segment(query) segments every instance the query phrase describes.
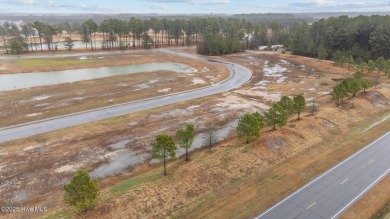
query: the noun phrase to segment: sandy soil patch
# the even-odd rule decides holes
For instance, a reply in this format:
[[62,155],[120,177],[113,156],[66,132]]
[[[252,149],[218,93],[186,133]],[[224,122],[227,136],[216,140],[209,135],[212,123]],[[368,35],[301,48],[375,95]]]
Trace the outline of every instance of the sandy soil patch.
[[26,117],[35,117],[40,115],[41,114],[43,113],[33,113],[31,114],[26,115]]
[[165,93],[170,91],[172,89],[170,88],[166,88],[164,89],[160,89],[156,92],[162,93]]
[[196,85],[197,84],[207,84],[207,82],[200,78],[193,78],[192,83],[192,84]]

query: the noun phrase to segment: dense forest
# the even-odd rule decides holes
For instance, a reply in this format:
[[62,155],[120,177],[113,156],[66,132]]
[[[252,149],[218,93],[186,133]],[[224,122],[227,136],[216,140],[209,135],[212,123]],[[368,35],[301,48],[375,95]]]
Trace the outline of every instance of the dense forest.
[[314,22],[316,18],[307,16],[303,15],[305,14],[300,14],[300,16],[293,14],[284,14],[282,13],[278,14],[274,13],[271,13],[267,14],[237,14],[232,16],[233,18],[242,19],[243,19],[250,22],[254,24],[263,24],[267,26],[271,26],[273,23],[277,23],[284,27],[288,27],[298,22]]
[[[282,44],[295,54],[334,60],[347,57],[355,60],[359,63],[380,57],[390,58],[390,16],[361,16],[350,18],[346,16],[334,17],[320,20],[311,24],[305,22],[295,16],[285,14],[263,15],[249,14],[247,15],[235,15],[231,17],[206,17],[202,18],[194,17],[180,19],[154,18],[144,19],[132,17],[128,19],[107,18],[98,24],[93,18],[80,23],[64,22],[53,24],[37,21],[30,23],[23,23],[19,26],[14,23],[4,22],[0,25],[0,35],[7,53],[17,53],[44,50],[43,45],[47,50],[56,51],[59,43],[63,43],[68,50],[72,49],[75,41],[84,43],[87,50],[112,49],[149,48],[163,46],[197,45],[198,53],[208,55],[219,55],[242,51],[248,48],[256,49],[260,46]],[[78,34],[80,38],[73,39],[74,34]]]
[[306,23],[297,23],[289,28],[289,39],[287,43],[289,49],[295,54],[310,56],[314,57],[323,56],[322,58],[336,58],[341,55],[348,57],[352,56],[356,60],[366,61],[370,59],[374,59],[381,57],[390,58],[390,16],[360,16],[352,18],[345,16],[341,16],[336,18],[322,19],[310,25]]

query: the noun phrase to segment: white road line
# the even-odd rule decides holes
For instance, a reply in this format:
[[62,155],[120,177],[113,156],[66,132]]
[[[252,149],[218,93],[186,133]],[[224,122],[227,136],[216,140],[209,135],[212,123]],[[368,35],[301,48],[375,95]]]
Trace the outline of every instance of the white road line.
[[260,215],[254,218],[257,219],[258,219],[262,217],[270,211],[272,210],[290,198],[315,182],[344,163],[351,159],[362,152],[369,148],[377,142],[384,138],[385,137],[390,134],[390,131],[374,141],[364,148],[352,155],[348,158],[335,166],[318,177],[309,183],[299,189],[292,194],[287,197],[275,205],[264,212]]
[[363,191],[350,202],[345,206],[330,219],[334,219],[347,208],[352,204],[372,187],[379,181],[384,177],[390,172],[390,169],[389,169],[377,179],[371,184]]
[[307,209],[308,210],[316,204],[316,202],[312,203],[309,207],[308,205]]
[[368,164],[369,166],[374,160],[375,159],[371,160]]
[[349,180],[349,178],[346,179],[339,184],[343,184]]

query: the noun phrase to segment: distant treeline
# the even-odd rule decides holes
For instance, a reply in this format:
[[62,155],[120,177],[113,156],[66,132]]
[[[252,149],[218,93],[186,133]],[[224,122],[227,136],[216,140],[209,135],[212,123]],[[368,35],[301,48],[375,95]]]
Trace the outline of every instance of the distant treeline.
[[361,60],[366,61],[370,59],[375,59],[379,57],[390,58],[390,16],[360,16],[352,18],[346,16],[342,16],[337,18],[322,19],[310,25],[306,23],[296,23],[289,28],[289,39],[287,43],[289,49],[295,54],[315,57],[320,56],[323,58],[333,59],[335,54],[338,56],[341,54],[347,57],[351,56],[356,60]]
[[53,24],[68,22],[69,23],[82,23],[86,20],[93,19],[97,24],[109,19],[128,20],[134,17],[143,20],[148,20],[155,18],[160,20],[165,19],[170,20],[174,20],[178,19],[183,20],[189,20],[195,18],[221,18],[225,19],[232,18],[243,19],[255,23],[260,23],[268,25],[275,21],[280,23],[285,27],[293,21],[300,21],[313,22],[316,16],[315,14],[308,16],[304,14],[282,14],[284,13],[276,14],[271,13],[263,14],[238,14],[234,15],[222,14],[181,14],[165,15],[153,13],[151,14],[62,14],[14,14],[0,14],[0,20],[19,21],[29,22],[34,21],[39,21],[44,23]]
[[[337,56],[351,57],[355,60],[367,61],[371,59],[374,60],[379,57],[390,58],[390,16],[360,16],[352,18],[345,16],[320,20],[311,24],[302,21],[294,16],[286,14],[270,14],[260,19],[258,14],[252,15],[235,15],[231,17],[213,17],[182,19],[153,18],[149,19],[132,18],[125,20],[110,18],[98,23],[94,19],[89,19],[81,23],[72,23],[66,22],[53,24],[37,21],[30,23],[26,23],[19,27],[12,23],[3,22],[0,28],[0,32],[6,52],[18,53],[35,50],[43,50],[42,44],[46,44],[49,50],[55,51],[59,42],[64,42],[66,49],[72,49],[73,45],[72,34],[77,33],[81,35],[81,41],[85,43],[85,48],[93,50],[100,49],[115,49],[144,48],[179,45],[198,45],[197,50],[200,54],[211,55],[220,55],[242,51],[248,48],[253,49],[266,45],[283,44],[295,54],[316,57],[323,59],[333,59]],[[65,30],[68,34],[65,40],[62,34]]]
[[253,23],[261,23],[269,26],[273,22],[277,22],[285,27],[297,21],[300,22],[306,22],[311,23],[317,21],[322,18],[345,16],[354,17],[361,15],[369,16],[374,15],[390,15],[390,12],[383,12],[331,12],[309,13],[267,13],[263,14],[259,13],[247,14],[237,14],[233,15],[223,14],[206,14],[208,13],[200,14],[179,14],[167,15],[154,13],[144,14],[127,13],[115,14],[98,14],[94,13],[74,14],[48,14],[4,13],[0,13],[0,20],[17,21],[29,22],[34,21],[39,21],[45,23],[51,24],[51,25],[65,22],[72,23],[82,23],[86,20],[91,19],[98,23],[111,18],[111,19],[128,20],[134,17],[143,20],[148,20],[154,18],[161,20],[164,19],[173,20],[180,19],[189,20],[195,18],[215,18],[220,17],[226,19],[231,18],[244,19]]
[[[155,18],[144,20],[134,17],[128,20],[107,19],[99,24],[90,19],[82,23],[66,23],[50,24],[38,21],[31,23],[26,23],[19,27],[16,24],[4,22],[0,27],[0,34],[3,39],[3,44],[7,53],[19,53],[29,51],[44,51],[43,43],[51,51],[56,51],[59,43],[64,41],[65,47],[70,50],[73,48],[73,38],[75,32],[81,35],[81,41],[85,43],[85,48],[90,50],[103,49],[112,49],[145,48],[164,46],[183,45],[199,45],[198,49],[199,53],[209,55],[217,55],[241,51],[248,47],[256,48],[269,42],[276,43],[282,43],[286,37],[284,28],[279,24],[274,22],[269,26],[262,24],[254,24],[241,19],[227,18],[229,19],[217,18],[193,18],[188,20],[182,19],[169,20],[165,18],[160,20]],[[272,37],[267,38],[267,28],[272,28]],[[101,43],[98,49],[97,45],[97,41]]]
[[268,14],[237,14],[232,16],[233,18],[242,19],[255,24],[263,24],[267,26],[271,26],[273,22],[274,23],[277,23],[284,27],[288,27],[298,22],[313,22],[315,18],[313,17],[304,16],[304,14],[301,14],[301,17],[291,14],[285,14],[281,13],[279,14],[272,13]]

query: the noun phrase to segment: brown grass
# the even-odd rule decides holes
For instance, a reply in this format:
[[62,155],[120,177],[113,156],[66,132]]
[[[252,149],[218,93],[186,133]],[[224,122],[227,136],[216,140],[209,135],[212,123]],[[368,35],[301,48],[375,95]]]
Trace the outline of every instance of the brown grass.
[[[178,62],[183,63],[198,69],[198,73],[191,74],[159,71],[161,72],[143,73],[105,78],[92,80],[26,89],[3,92],[0,93],[1,110],[0,117],[0,127],[4,127],[21,123],[28,122],[100,107],[109,106],[111,100],[116,104],[152,97],[163,95],[171,93],[171,88],[174,93],[197,88],[210,85],[211,82],[215,83],[227,78],[230,74],[227,69],[217,64],[194,60],[193,61],[179,57],[166,54],[154,53],[119,55],[113,56],[107,60],[102,60],[92,64],[62,66],[58,65],[53,66],[49,69],[46,67],[33,67],[27,68],[31,71],[60,70],[67,69],[116,65],[157,62]],[[193,84],[193,78],[203,80],[205,84]],[[33,98],[46,95],[51,96],[47,99],[37,100]],[[17,72],[18,68],[14,69],[11,65],[6,71],[13,71]],[[145,85],[145,87],[136,87],[141,84]],[[158,80],[150,84],[148,82]],[[205,67],[210,70],[204,71]]]
[[[265,130],[261,139],[248,145],[244,145],[232,138],[224,142],[213,150],[212,155],[205,151],[193,155],[191,162],[187,163],[181,160],[168,164],[169,176],[153,183],[142,184],[124,191],[124,193],[112,193],[110,188],[102,192],[104,199],[99,203],[96,211],[88,213],[87,218],[118,218],[128,216],[146,218],[168,217],[183,218],[246,218],[254,216],[296,189],[372,141],[390,128],[390,122],[383,123],[371,129],[363,135],[359,133],[372,122],[372,117],[381,117],[385,111],[377,110],[364,97],[348,101],[356,106],[353,110],[335,109],[322,110],[313,117],[305,115],[304,120],[299,122],[292,120],[289,126],[281,129],[276,132]],[[275,148],[275,144],[267,145],[269,139],[282,138],[289,145],[281,148]],[[364,117],[356,117],[363,112],[372,112]],[[156,167],[153,171],[161,172],[161,167]]]
[[[264,129],[261,138],[250,144],[244,144],[236,140],[234,133],[226,140],[213,149],[211,154],[206,149],[192,154],[190,162],[185,162],[181,159],[168,163],[168,177],[155,178],[147,176],[162,173],[161,165],[142,165],[132,168],[117,176],[100,180],[99,184],[103,191],[96,209],[82,216],[88,218],[160,218],[164,217],[185,218],[250,218],[267,208],[285,196],[372,141],[390,128],[390,122],[385,122],[371,129],[362,135],[362,131],[376,120],[389,112],[390,91],[387,83],[383,84],[375,89],[359,94],[357,98],[348,99],[340,108],[335,108],[328,95],[317,97],[320,104],[319,111],[313,116],[306,112],[301,122],[292,116],[288,125],[274,132],[268,128]],[[225,118],[228,123],[243,113],[261,109],[267,103],[259,97],[238,95],[231,92],[150,110],[45,134],[0,145],[0,153],[8,153],[7,157],[3,155],[0,165],[9,165],[2,173],[6,175],[4,182],[18,181],[21,185],[9,186],[0,199],[11,200],[19,190],[35,191],[23,204],[50,205],[49,215],[58,210],[59,213],[75,216],[72,211],[61,203],[62,186],[78,168],[93,169],[108,161],[100,160],[99,157],[113,151],[107,146],[124,138],[139,140],[127,146],[141,149],[147,153],[149,143],[157,133],[166,133],[174,135],[175,131],[189,122],[195,124],[201,131],[209,118]],[[54,173],[57,168],[70,164],[78,164],[84,161],[83,165],[68,172]],[[261,69],[262,65],[251,65],[250,61],[246,61],[245,54],[239,54],[238,61],[254,69]],[[283,94],[289,92],[291,83],[278,84]],[[120,192],[113,192],[113,186],[126,182],[128,187],[121,187]],[[323,78],[335,77],[333,72],[323,72]],[[44,146],[28,151],[23,150],[36,145]],[[242,89],[250,89],[256,82],[252,82]],[[297,70],[296,76],[305,74]],[[300,79],[305,82],[310,79],[306,78]],[[23,217],[15,213],[14,217]],[[15,171],[20,175],[14,176]]]
[[[375,214],[379,213],[380,210],[385,207],[386,203],[388,205],[390,201],[390,176],[387,176],[379,183],[373,188],[361,199],[352,207],[340,218],[349,218],[358,219],[371,218],[376,219]],[[387,214],[390,213],[387,209]]]

